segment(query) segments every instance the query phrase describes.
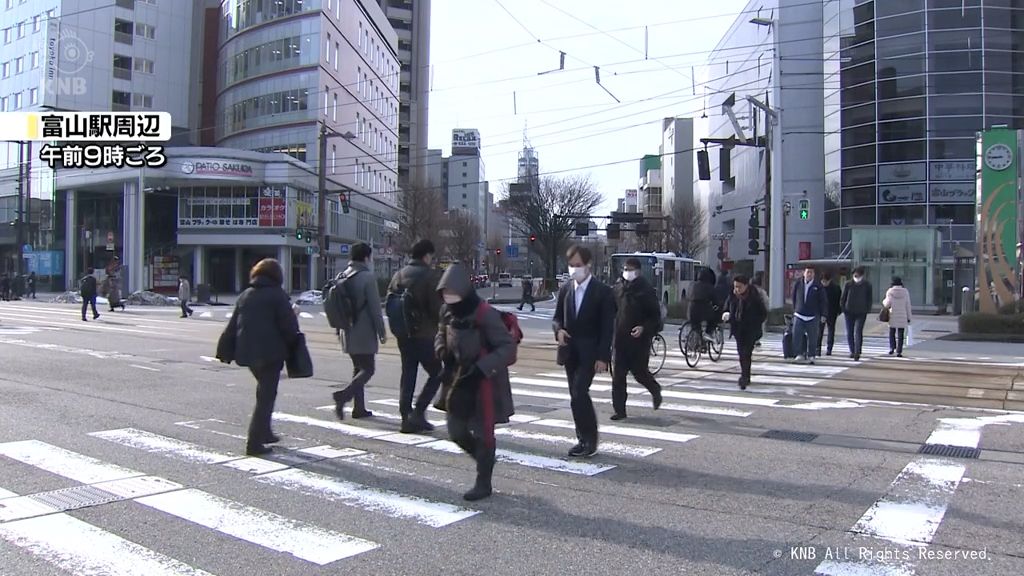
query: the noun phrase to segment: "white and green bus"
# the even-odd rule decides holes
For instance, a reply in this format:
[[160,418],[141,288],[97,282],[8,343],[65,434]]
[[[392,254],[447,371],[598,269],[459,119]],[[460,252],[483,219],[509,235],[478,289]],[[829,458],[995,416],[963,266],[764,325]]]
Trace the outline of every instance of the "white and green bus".
[[678,256],[673,253],[663,253],[637,252],[635,253],[619,253],[611,255],[609,263],[611,278],[613,282],[620,278],[623,266],[626,260],[630,258],[637,258],[641,263],[641,272],[652,284],[656,289],[664,307],[685,300],[702,266],[700,261],[685,257]]

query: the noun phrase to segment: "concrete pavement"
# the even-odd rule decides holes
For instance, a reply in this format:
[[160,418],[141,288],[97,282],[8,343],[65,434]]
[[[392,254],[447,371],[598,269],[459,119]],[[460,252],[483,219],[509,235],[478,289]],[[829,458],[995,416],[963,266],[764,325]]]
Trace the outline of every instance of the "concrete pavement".
[[[472,462],[444,441],[443,415],[430,413],[440,429],[424,435],[397,435],[396,357],[385,353],[367,393],[376,418],[338,423],[330,410],[330,396],[351,370],[315,316],[300,320],[314,342],[315,378],[281,382],[275,423],[283,443],[266,459],[242,456],[245,424],[253,402],[253,384],[246,370],[209,361],[222,321],[177,318],[175,309],[128,309],[83,324],[73,306],[0,302],[0,395],[0,554],[6,574],[510,574],[702,574],[713,575],[894,574],[980,575],[1024,573],[1019,544],[1024,456],[1024,414],[822,398],[817,389],[859,368],[837,360],[807,368],[774,361],[776,342],[766,339],[750,392],[736,390],[728,356],[690,371],[673,357],[660,374],[666,393],[661,411],[651,411],[647,395],[631,390],[628,419],[612,423],[608,379],[599,377],[592,389],[602,430],[602,452],[582,462],[564,455],[574,441],[566,386],[545,349],[543,319],[523,319],[532,337],[512,375],[518,416],[497,436],[501,453],[493,498],[468,505],[459,497],[472,481]],[[916,379],[912,363],[873,357],[884,342],[873,339],[867,369]],[[1000,378],[989,363],[973,364],[978,377]]]

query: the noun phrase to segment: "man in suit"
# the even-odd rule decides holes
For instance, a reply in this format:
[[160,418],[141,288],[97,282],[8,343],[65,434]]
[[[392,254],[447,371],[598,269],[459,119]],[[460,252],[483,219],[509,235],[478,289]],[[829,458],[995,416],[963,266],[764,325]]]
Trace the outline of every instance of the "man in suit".
[[817,342],[820,331],[820,324],[825,321],[828,310],[828,305],[824,288],[816,279],[815,269],[808,265],[804,271],[803,278],[795,283],[793,294],[793,308],[794,312],[793,327],[793,340],[794,350],[797,355],[796,362],[814,364],[814,357],[818,349]]
[[825,336],[826,328],[828,329],[828,333],[826,354],[831,357],[835,339],[835,332],[837,320],[841,312],[840,302],[841,304],[842,289],[833,280],[830,272],[824,272],[822,279],[822,283],[828,308],[826,317],[824,322],[820,324],[819,338],[817,344],[817,355],[820,356],[823,342],[825,342]]
[[558,364],[565,366],[578,442],[568,453],[574,457],[590,457],[597,453],[598,427],[596,414],[589,392],[595,374],[605,372],[609,369],[616,311],[613,292],[610,287],[593,277],[591,273],[592,253],[587,247],[573,246],[567,252],[570,279],[559,291],[553,323],[558,348]]

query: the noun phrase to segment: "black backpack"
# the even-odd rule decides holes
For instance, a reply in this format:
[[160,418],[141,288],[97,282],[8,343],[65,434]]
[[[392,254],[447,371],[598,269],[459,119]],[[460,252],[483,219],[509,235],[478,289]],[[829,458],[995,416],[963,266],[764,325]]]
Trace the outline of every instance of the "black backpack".
[[348,281],[362,271],[357,270],[348,275],[342,275],[326,284],[322,291],[324,309],[330,326],[337,330],[350,330],[359,310],[356,310],[355,301],[347,285]]

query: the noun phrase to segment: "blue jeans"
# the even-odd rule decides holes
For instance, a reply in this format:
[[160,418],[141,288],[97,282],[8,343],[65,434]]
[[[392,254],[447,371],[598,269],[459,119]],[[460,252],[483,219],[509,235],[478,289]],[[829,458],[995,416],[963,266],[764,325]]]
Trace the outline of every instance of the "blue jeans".
[[820,318],[816,316],[812,320],[806,321],[794,316],[793,321],[793,337],[794,353],[798,356],[805,356],[808,358],[814,358],[818,347],[817,342],[820,331]]

